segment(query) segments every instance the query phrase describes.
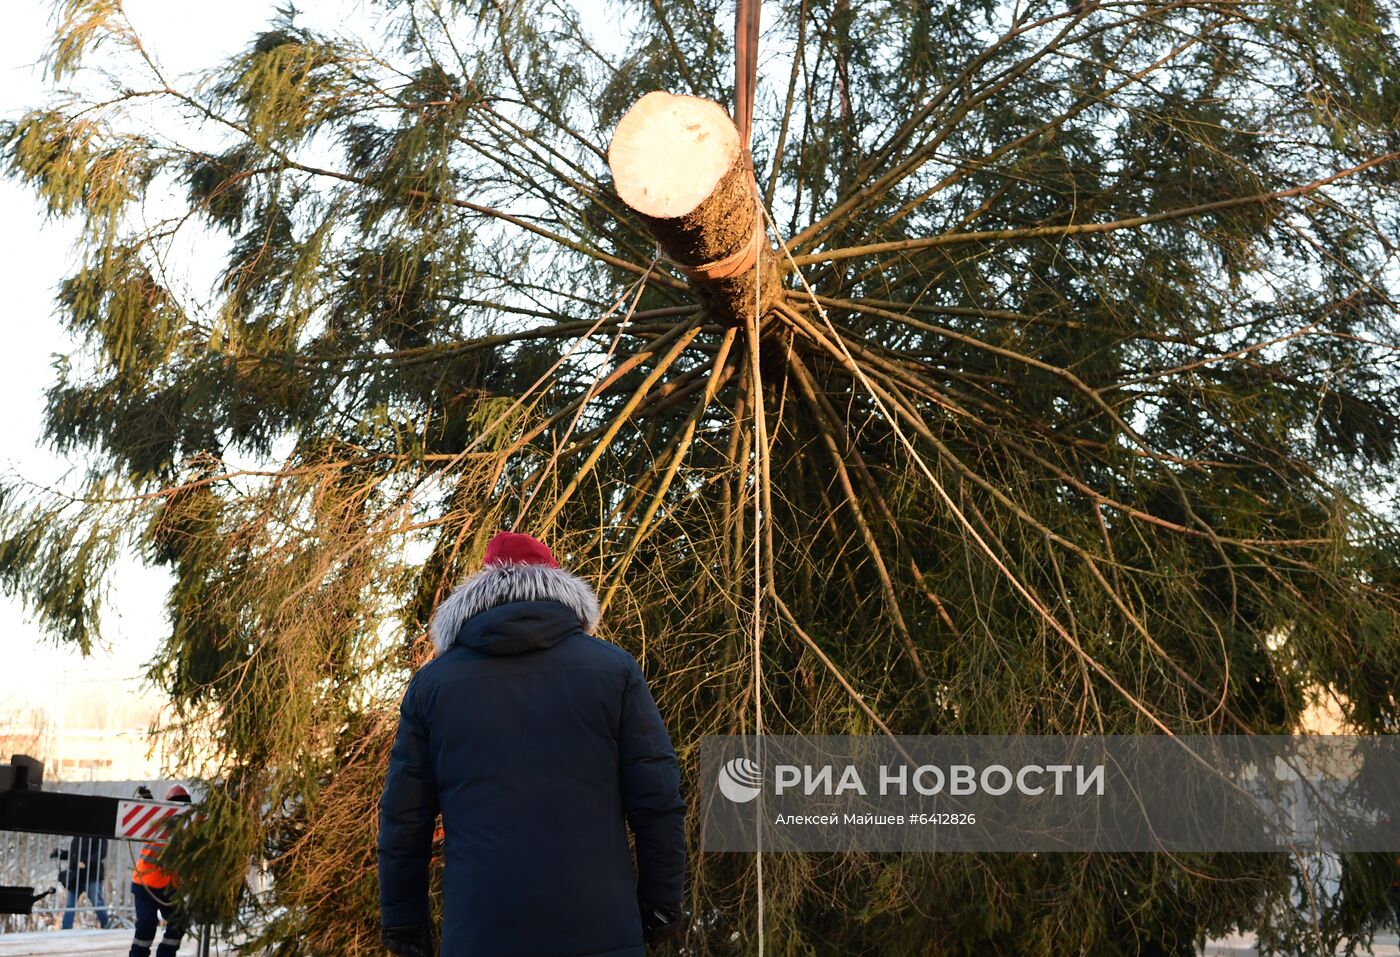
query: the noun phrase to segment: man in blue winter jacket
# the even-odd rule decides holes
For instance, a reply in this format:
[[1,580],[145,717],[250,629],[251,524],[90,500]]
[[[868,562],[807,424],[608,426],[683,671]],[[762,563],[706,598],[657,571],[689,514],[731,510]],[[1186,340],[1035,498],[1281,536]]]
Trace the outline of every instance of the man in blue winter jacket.
[[[560,567],[544,544],[528,536],[503,531],[488,543],[484,566],[435,610],[430,628],[437,655],[413,677],[404,696],[381,804],[378,846],[382,935],[385,948],[402,957],[431,957],[436,951],[429,905],[429,862],[436,818],[442,816],[444,848],[442,955],[452,957],[643,957],[645,944],[678,934],[683,927],[684,817],[675,752],[639,665],[625,651],[594,636],[600,609],[592,587]],[[636,850],[635,872],[624,823],[631,828]]]

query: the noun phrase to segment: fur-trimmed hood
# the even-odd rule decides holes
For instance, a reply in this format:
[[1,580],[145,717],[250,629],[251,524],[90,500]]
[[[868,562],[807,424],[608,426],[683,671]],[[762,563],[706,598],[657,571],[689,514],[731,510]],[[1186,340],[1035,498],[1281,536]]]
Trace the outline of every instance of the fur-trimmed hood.
[[600,618],[599,602],[593,588],[581,578],[563,569],[539,564],[522,564],[503,562],[488,565],[462,583],[434,611],[430,626],[430,633],[437,654],[441,655],[455,644],[463,623],[481,613],[502,605],[520,602],[556,602],[564,605],[574,613],[584,631],[592,635],[597,629]]

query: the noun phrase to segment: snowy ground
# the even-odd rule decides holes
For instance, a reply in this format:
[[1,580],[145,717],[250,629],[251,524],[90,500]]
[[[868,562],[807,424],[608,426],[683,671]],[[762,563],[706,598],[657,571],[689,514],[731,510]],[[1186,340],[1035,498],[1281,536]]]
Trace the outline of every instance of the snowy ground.
[[[0,957],[108,957],[126,957],[131,941],[131,931],[73,930],[0,935]],[[1207,946],[1204,957],[1257,957],[1252,938],[1238,936],[1213,942]],[[1400,957],[1400,942],[1394,934],[1377,936],[1372,953],[1377,957]],[[196,941],[187,937],[180,951],[180,957],[192,957],[196,952]],[[229,952],[216,945],[211,949],[214,955],[225,955]]]
[[[1238,935],[1208,943],[1203,957],[1257,957],[1253,936]],[[1377,957],[1400,957],[1400,939],[1394,934],[1377,934],[1374,939],[1371,953]],[[1358,954],[1365,954],[1367,951],[1358,951]]]
[[[0,957],[92,957],[127,957],[132,940],[132,930],[84,930],[48,931],[12,934],[0,934]],[[194,957],[197,951],[197,939],[192,936],[185,936],[178,957]],[[212,954],[226,957],[232,951],[215,946],[210,949]]]

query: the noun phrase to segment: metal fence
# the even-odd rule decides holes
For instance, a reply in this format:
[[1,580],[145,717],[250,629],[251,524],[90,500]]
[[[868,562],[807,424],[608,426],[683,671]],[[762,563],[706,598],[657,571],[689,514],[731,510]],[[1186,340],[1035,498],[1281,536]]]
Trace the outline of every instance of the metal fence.
[[[0,933],[41,930],[60,927],[67,901],[67,890],[58,882],[59,870],[70,864],[56,855],[70,851],[70,839],[65,837],[0,831],[0,884],[34,887],[36,894],[52,888],[54,893],[35,903],[32,915],[0,915]],[[109,841],[107,857],[100,886],[110,926],[131,926],[134,918],[130,889],[132,857],[140,847],[119,841]],[[95,907],[84,885],[74,908],[75,927],[100,927]],[[80,839],[79,854],[88,853],[88,843],[97,844],[97,839]]]
[[[67,889],[59,883],[59,870],[77,862],[59,858],[70,851],[71,837],[65,836],[0,831],[0,884],[33,887],[36,894],[53,887],[54,892],[35,904],[32,915],[0,915],[0,933],[59,929],[67,903]],[[101,888],[110,927],[131,927],[134,920],[134,909],[130,893],[131,873],[141,845],[133,842],[109,840]],[[45,790],[127,797],[134,795],[138,785],[145,784],[159,793],[163,783],[138,781],[68,783],[45,781]],[[83,887],[74,909],[74,927],[100,927],[95,907]],[[97,839],[79,839],[79,855],[87,854],[89,842],[95,843]]]

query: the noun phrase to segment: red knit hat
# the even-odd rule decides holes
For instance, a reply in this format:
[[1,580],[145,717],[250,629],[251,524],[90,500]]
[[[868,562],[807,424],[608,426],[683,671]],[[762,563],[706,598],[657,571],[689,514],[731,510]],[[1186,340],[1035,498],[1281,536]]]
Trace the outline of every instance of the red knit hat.
[[543,565],[555,568],[560,567],[549,549],[540,541],[528,535],[505,531],[496,534],[487,545],[484,561],[486,565],[511,563],[518,564]]

